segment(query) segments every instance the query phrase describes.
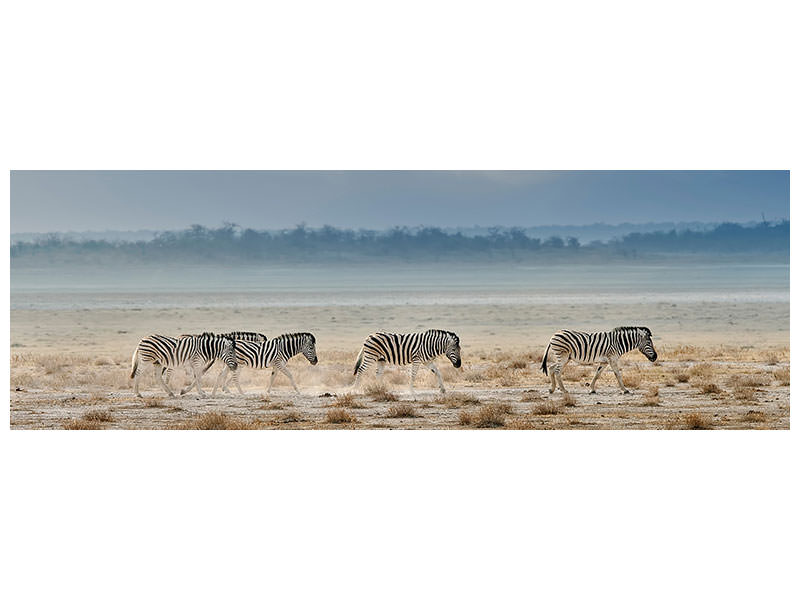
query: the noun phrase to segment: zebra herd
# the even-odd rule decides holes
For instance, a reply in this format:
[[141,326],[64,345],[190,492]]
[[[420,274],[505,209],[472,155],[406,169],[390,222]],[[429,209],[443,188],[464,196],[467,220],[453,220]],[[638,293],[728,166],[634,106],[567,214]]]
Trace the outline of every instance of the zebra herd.
[[[153,335],[141,339],[133,354],[130,378],[134,379],[134,391],[140,398],[139,381],[142,362],[153,363],[157,380],[170,397],[175,397],[168,381],[174,369],[182,365],[191,370],[192,382],[180,391],[182,395],[195,386],[200,397],[205,397],[200,384],[201,378],[217,360],[224,365],[217,378],[212,395],[220,388],[229,393],[228,381],[233,381],[241,395],[245,395],[239,383],[240,368],[272,369],[267,394],[271,391],[277,372],[281,372],[290,380],[295,392],[299,391],[286,363],[300,353],[314,366],[318,362],[315,336],[310,332],[286,333],[271,339],[261,333],[236,331],[223,334],[186,334],[176,337]],[[553,334],[544,352],[541,369],[550,379],[550,393],[554,393],[556,384],[563,393],[567,393],[560,374],[571,360],[582,364],[599,364],[590,386],[590,393],[595,393],[596,382],[606,365],[612,369],[623,392],[629,393],[623,382],[617,359],[636,348],[653,363],[657,358],[650,329],[642,326],[615,327],[612,331],[589,333],[563,329]],[[445,355],[456,369],[462,366],[460,340],[454,332],[431,329],[423,332],[413,333],[376,332],[367,337],[358,355],[354,369],[354,387],[358,386],[361,376],[375,364],[379,379],[386,364],[410,366],[410,389],[413,395],[415,378],[420,366],[429,369],[437,376],[440,392],[445,392],[442,376],[433,360]],[[548,357],[552,354],[555,360],[548,371]]]

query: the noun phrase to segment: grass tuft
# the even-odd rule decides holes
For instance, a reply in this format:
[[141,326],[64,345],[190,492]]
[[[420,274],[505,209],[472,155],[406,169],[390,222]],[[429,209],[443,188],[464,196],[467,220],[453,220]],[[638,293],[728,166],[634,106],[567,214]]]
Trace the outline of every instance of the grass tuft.
[[341,408],[332,408],[327,411],[326,416],[326,422],[334,424],[351,423],[356,421],[355,417],[345,410]]
[[401,403],[392,406],[388,409],[387,416],[390,418],[412,418],[417,416],[416,411],[413,405],[409,403]]
[[364,394],[374,400],[380,402],[392,402],[398,400],[398,396],[387,389],[384,385],[378,384],[373,384],[368,386],[364,390]]
[[706,416],[699,413],[692,413],[685,416],[684,421],[686,428],[693,430],[703,430],[712,429],[712,424],[711,419]]
[[532,407],[531,412],[536,415],[552,415],[559,414],[562,410],[562,406],[556,402],[552,401],[546,401]]
[[773,371],[773,375],[776,380],[783,386],[789,386],[790,382],[790,367],[784,367]]
[[177,425],[177,429],[190,430],[242,430],[257,429],[259,424],[255,421],[247,421],[218,412],[208,412],[196,416]]

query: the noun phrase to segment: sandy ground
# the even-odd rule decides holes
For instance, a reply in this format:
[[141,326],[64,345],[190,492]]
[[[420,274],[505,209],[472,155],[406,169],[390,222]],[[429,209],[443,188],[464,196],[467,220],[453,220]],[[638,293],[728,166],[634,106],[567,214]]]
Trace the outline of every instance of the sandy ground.
[[[207,329],[196,325],[198,320],[224,322],[215,329],[244,328],[237,315],[209,314],[199,311],[153,311],[149,316],[140,311],[79,311],[69,320],[37,310],[38,319],[12,312],[11,428],[24,429],[497,429],[789,429],[789,343],[780,332],[762,332],[737,345],[725,344],[726,336],[712,328],[695,331],[691,339],[696,345],[668,343],[669,330],[655,343],[661,357],[654,365],[632,352],[620,363],[631,395],[621,395],[612,373],[604,373],[593,396],[586,387],[594,371],[589,367],[568,365],[564,378],[570,394],[548,394],[548,382],[538,367],[548,335],[529,336],[519,331],[499,339],[462,328],[464,368],[456,370],[443,358],[439,362],[449,393],[439,394],[432,373],[419,373],[415,396],[409,394],[407,368],[388,367],[381,383],[366,378],[362,390],[351,390],[353,364],[363,336],[348,330],[344,343],[319,342],[319,365],[311,366],[300,356],[289,362],[301,391],[295,395],[281,374],[271,395],[265,395],[268,372],[245,370],[241,376],[246,395],[209,395],[218,366],[203,379],[207,397],[201,400],[195,392],[169,399],[156,385],[151,367],[145,368],[141,382],[144,399],[135,398],[129,376],[130,354],[140,334],[132,329],[146,321],[148,331],[176,332]],[[59,329],[48,338],[37,338],[32,332],[54,323]],[[340,324],[322,329],[322,340],[334,339]],[[179,388],[186,375],[176,372],[172,388]],[[177,319],[184,327],[166,328],[167,319]],[[52,353],[54,343],[67,347],[67,352]],[[249,326],[272,334],[275,328],[257,326]],[[279,331],[310,328],[288,326]]]

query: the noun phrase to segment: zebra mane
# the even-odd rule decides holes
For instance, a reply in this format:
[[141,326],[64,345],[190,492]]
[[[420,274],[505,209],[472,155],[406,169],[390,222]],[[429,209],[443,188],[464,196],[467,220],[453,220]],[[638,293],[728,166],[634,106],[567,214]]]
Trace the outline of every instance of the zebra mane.
[[224,336],[229,338],[242,340],[249,341],[267,341],[268,339],[266,335],[257,332],[239,331],[235,331],[224,334]]
[[651,331],[648,327],[640,326],[623,326],[619,327],[613,328],[613,332],[618,333],[633,332],[641,330],[646,332],[648,336],[652,337]]
[[200,334],[182,334],[179,336],[180,338],[193,337],[206,338],[215,337],[219,337],[219,335],[212,332],[204,332]]
[[303,336],[307,336],[311,338],[312,343],[316,344],[316,340],[314,335],[309,332],[294,332],[292,333],[285,333],[280,335],[272,339],[278,340],[282,340],[293,337]]
[[447,330],[435,329],[430,329],[426,331],[429,333],[438,333],[447,335],[452,337],[455,339],[456,343],[460,344],[459,336],[455,333]]

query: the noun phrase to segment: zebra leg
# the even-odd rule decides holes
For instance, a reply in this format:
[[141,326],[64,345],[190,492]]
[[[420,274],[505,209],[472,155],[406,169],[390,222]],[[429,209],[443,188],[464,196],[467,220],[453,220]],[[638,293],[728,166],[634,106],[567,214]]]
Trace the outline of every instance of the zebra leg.
[[553,365],[549,370],[550,386],[549,393],[551,394],[555,391],[556,385],[555,372],[554,367],[555,369],[555,365]]
[[379,382],[379,384],[382,379],[382,377],[385,366],[385,362],[381,361],[379,361],[377,366],[376,375]]
[[192,367],[194,374],[194,380],[192,384],[189,389],[191,389],[192,385],[196,387],[200,398],[206,398],[201,388],[200,383],[202,375],[202,366],[193,361],[192,363]]
[[277,372],[276,368],[273,366],[272,372],[270,378],[268,387],[266,393],[268,394],[271,392]]
[[430,363],[426,366],[437,376],[439,387],[441,393],[445,393],[445,388],[443,382],[442,376],[435,363]]
[[596,382],[606,365],[604,364],[600,364],[591,382],[590,387],[590,394],[597,393],[595,388]]
[[212,397],[216,395],[216,390],[217,392],[218,387],[221,387],[221,392],[224,392],[225,386],[225,381],[227,374],[227,366],[225,366],[220,373],[217,378],[212,392]]
[[352,388],[354,389],[358,387],[360,379],[363,373],[368,371],[370,367],[374,361],[373,357],[365,352],[362,362],[355,374],[355,379]]
[[557,361],[553,370],[556,381],[560,390],[564,393],[568,393],[564,385],[562,377],[562,371],[565,366],[569,363],[570,359],[568,356],[566,360],[562,365],[561,357],[557,357]]
[[239,392],[243,397],[245,394],[240,385],[239,381],[239,377],[241,366],[234,371],[232,378]]
[[296,385],[292,375],[288,369],[285,363],[281,363],[278,367],[282,373],[288,377],[291,383],[296,394],[299,394],[299,391]]
[[418,368],[419,368],[420,364],[419,362],[415,360],[412,363],[410,371],[410,392],[413,396],[414,392],[414,383]]
[[175,395],[172,391],[168,384],[162,377],[162,372],[160,369],[160,365],[156,364],[155,367],[155,374],[156,378],[159,382],[164,390],[167,392],[170,397],[175,397]]
[[137,362],[137,370],[135,374],[134,375],[134,391],[136,395],[136,396],[141,398],[142,396],[139,390],[139,374],[141,369],[139,364]]
[[614,372],[618,381],[619,385],[622,390],[624,394],[629,394],[630,392],[624,385],[622,378],[621,373],[616,360],[609,360],[610,366]]

